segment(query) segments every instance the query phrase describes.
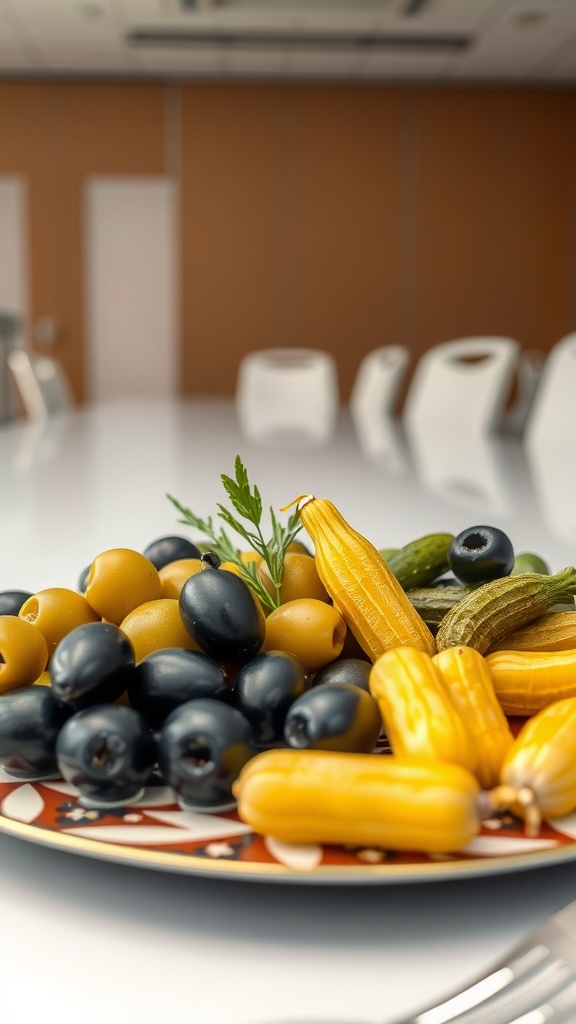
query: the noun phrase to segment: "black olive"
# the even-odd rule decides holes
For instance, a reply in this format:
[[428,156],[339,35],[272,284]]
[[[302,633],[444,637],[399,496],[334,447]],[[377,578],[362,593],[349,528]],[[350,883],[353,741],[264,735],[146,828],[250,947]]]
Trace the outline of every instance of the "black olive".
[[234,704],[251,723],[257,743],[261,746],[269,746],[282,741],[285,719],[289,708],[298,697],[305,692],[308,686],[308,679],[303,665],[294,655],[280,651],[271,651],[258,654],[240,668],[237,674],[233,692]]
[[510,575],[514,565],[514,550],[509,537],[501,530],[495,527],[482,525],[468,528],[457,535],[450,544],[448,558],[450,568],[459,581],[465,584],[479,584]]
[[143,717],[134,709],[119,704],[103,704],[86,708],[73,714],[61,729],[56,742],[56,756],[59,769],[64,779],[79,788],[83,803],[94,806],[118,805],[133,801],[138,798],[155,765],[157,754],[155,740]]
[[234,573],[218,568],[207,568],[190,577],[184,584],[180,593],[179,604],[181,617],[187,630],[205,652],[220,661],[244,661],[254,656],[261,649],[265,635],[265,620],[263,612],[246,583]]
[[208,551],[201,554],[201,561],[207,566],[211,568],[219,568],[221,564],[221,558],[216,552]]
[[128,637],[115,624],[104,622],[82,624],[70,631],[56,646],[49,665],[52,691],[57,700],[67,704],[75,711],[91,705],[115,701],[126,691],[130,676],[135,664],[134,650]]
[[29,592],[20,590],[7,590],[0,592],[0,615],[18,615],[22,606],[33,594]]
[[92,564],[88,564],[81,572],[78,578],[77,584],[77,588],[80,593],[85,594],[87,589],[88,582],[88,578]]
[[334,684],[346,683],[355,685],[369,692],[369,679],[372,663],[359,658],[346,658],[336,660],[323,667],[315,673],[312,679],[312,687],[316,687],[327,683]]
[[193,558],[200,559],[201,551],[197,546],[185,537],[168,535],[159,538],[148,544],[143,553],[158,570],[175,560]]
[[161,772],[166,784],[173,788],[182,807],[191,809],[212,810],[233,807],[235,803],[232,793],[232,786],[244,764],[255,755],[257,749],[252,729],[246,718],[235,708],[221,701],[208,698],[189,701],[174,710],[163,725],[158,742],[158,759]]
[[289,746],[300,749],[307,748],[366,753],[374,749],[382,728],[382,720],[376,700],[362,688],[348,683],[327,683],[310,690],[296,700],[287,713],[284,732],[285,739]]
[[32,685],[5,693],[0,699],[0,766],[10,774],[22,779],[55,776],[58,772],[56,753],[56,743],[59,732],[72,713],[71,709],[60,705],[54,698],[49,687],[38,685]]
[[128,696],[130,706],[140,711],[150,726],[156,730],[160,729],[169,714],[178,706],[192,699],[208,697],[231,702],[231,689],[225,672],[217,662],[205,653],[181,648],[168,648],[151,652],[137,664],[129,679]]

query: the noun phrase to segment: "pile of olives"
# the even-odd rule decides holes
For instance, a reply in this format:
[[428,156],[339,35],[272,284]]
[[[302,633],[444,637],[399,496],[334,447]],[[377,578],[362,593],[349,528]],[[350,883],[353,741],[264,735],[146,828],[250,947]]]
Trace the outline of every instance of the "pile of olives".
[[[260,750],[271,746],[308,747],[369,753],[383,731],[378,705],[368,690],[369,661],[356,644],[318,577],[314,557],[297,545],[287,553],[279,607],[268,613],[234,566],[206,553],[183,537],[167,536],[156,540],[141,552],[121,547],[100,553],[81,574],[76,591],[53,587],[33,594],[21,591],[0,592],[0,766],[17,780],[61,776],[78,788],[83,806],[111,807],[134,801],[153,780],[170,785],[182,807],[205,810],[233,807],[232,786],[244,764]],[[265,584],[266,570],[258,568]]]

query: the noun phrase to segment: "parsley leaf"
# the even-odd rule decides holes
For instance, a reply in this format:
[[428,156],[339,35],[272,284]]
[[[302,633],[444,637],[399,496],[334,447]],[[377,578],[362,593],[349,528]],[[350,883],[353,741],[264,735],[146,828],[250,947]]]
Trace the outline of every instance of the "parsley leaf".
[[182,516],[178,521],[199,531],[209,540],[212,550],[224,561],[229,561],[236,566],[240,575],[267,608],[272,610],[280,605],[280,592],[286,551],[302,527],[297,512],[291,515],[285,525],[280,523],[271,506],[269,510],[271,533],[271,540],[266,540],[261,528],[263,508],[260,492],[256,486],[251,486],[247,471],[238,454],[234,464],[234,478],[222,473],[221,478],[222,484],[234,512],[221,503],[217,505],[219,518],[261,556],[265,564],[270,581],[270,589],[262,582],[256,562],[244,562],[232,539],[223,527],[215,524],[212,517],[201,518],[171,495],[166,495]]

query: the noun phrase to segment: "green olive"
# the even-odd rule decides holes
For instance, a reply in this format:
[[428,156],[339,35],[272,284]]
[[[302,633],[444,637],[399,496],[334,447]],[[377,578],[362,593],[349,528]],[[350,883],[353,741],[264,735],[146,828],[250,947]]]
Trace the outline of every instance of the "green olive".
[[61,639],[78,626],[97,621],[99,617],[89,604],[85,596],[67,588],[48,588],[34,594],[24,602],[19,612],[18,618],[32,624],[44,635],[50,656]]
[[43,633],[31,622],[12,615],[0,615],[0,693],[32,684],[43,674],[48,661],[48,646]]
[[154,651],[170,648],[181,648],[198,651],[199,647],[184,625],[179,608],[179,600],[172,598],[161,598],[156,600],[145,602],[131,611],[121,623],[120,628],[130,640],[134,649],[135,659],[137,663]]
[[[280,590],[280,605],[301,598],[314,598],[325,602],[329,602],[329,596],[318,574],[315,558],[311,555],[294,551],[286,553],[283,564],[282,580]],[[274,596],[276,592],[271,580],[266,563],[262,560],[258,567],[258,576],[268,591]]]
[[114,548],[100,553],[92,562],[88,572],[85,595],[89,604],[100,617],[117,625],[135,608],[142,603],[160,598],[163,594],[158,571],[148,558],[136,550],[125,548]]
[[315,598],[300,598],[281,605],[270,613],[266,620],[266,633],[263,650],[281,650],[294,655],[304,665],[306,672],[314,672],[336,659],[341,652],[346,634],[346,625],[342,616],[335,607]]
[[546,562],[537,554],[530,552],[523,552],[515,556],[514,564],[512,570],[511,575],[516,575],[528,572],[533,572],[545,575],[550,575],[550,568]]

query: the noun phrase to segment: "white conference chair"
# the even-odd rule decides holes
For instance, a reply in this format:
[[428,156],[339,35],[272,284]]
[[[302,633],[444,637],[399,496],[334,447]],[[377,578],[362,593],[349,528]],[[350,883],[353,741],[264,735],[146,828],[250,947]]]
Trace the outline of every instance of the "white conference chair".
[[399,390],[406,373],[410,358],[409,350],[403,345],[389,345],[374,349],[362,359],[353,383],[350,399],[350,410],[353,420],[361,423],[395,414],[395,407]]
[[546,358],[525,428],[524,437],[525,444],[529,447],[552,442],[559,443],[565,446],[573,444],[576,438],[576,418],[574,397],[576,393],[576,332],[567,335],[554,345]]
[[334,358],[326,352],[313,349],[281,347],[254,351],[241,359],[237,378],[235,400],[240,427],[245,437],[255,442],[322,443],[327,441],[335,428],[339,407],[339,392],[337,371]]
[[409,349],[401,345],[389,345],[374,349],[362,359],[353,382],[349,404],[350,414],[360,446],[365,454],[379,463],[390,471],[399,472],[405,468],[405,460],[396,412],[399,390],[404,380],[410,359]]
[[505,412],[502,422],[502,432],[519,437],[523,435],[530,416],[537,391],[546,357],[544,352],[537,350],[523,350],[519,358],[516,377],[516,396],[512,406]]
[[427,429],[431,424],[447,425],[470,434],[474,433],[487,434],[498,430],[501,426],[505,405],[509,395],[517,366],[519,351],[519,343],[508,337],[480,336],[459,339],[439,344],[428,350],[419,360],[409,387],[403,411],[403,421],[409,429]]
[[8,357],[8,362],[26,417],[31,420],[44,420],[56,414],[68,411],[74,404],[71,389],[61,364],[51,357],[42,355],[31,355],[22,349],[15,349]]

